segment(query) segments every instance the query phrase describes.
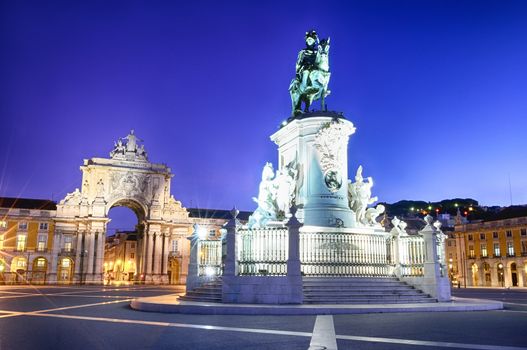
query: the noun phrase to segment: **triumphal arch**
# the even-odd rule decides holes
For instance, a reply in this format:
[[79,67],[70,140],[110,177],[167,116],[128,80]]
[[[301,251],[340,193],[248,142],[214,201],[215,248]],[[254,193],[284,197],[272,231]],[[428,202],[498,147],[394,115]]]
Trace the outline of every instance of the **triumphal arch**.
[[53,248],[58,260],[50,277],[50,282],[103,283],[103,273],[104,251],[109,212],[111,208],[121,206],[127,207],[134,211],[138,219],[137,231],[136,272],[134,279],[145,283],[168,283],[167,269],[170,247],[173,241],[187,236],[190,225],[187,211],[170,193],[171,179],[173,175],[170,168],[163,164],[150,163],[142,141],[131,131],[127,136],[116,141],[109,158],[97,158],[85,159],[80,169],[82,173],[82,186],[67,195],[57,206],[55,241]]

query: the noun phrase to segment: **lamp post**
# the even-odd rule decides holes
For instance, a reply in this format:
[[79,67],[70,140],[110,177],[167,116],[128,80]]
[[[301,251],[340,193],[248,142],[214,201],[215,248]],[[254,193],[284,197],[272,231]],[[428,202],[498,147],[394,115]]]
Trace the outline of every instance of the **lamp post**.
[[502,287],[504,287],[504,274],[503,269],[504,265],[500,262],[498,265],[498,270],[501,281]]
[[454,275],[453,274],[453,260],[451,257],[449,260],[449,278],[452,285],[454,281],[453,280]]

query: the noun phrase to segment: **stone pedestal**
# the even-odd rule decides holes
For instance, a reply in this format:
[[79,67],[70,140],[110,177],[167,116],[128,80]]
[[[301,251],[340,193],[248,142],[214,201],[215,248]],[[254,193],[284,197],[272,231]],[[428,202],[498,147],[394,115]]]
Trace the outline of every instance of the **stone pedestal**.
[[293,119],[271,136],[271,140],[278,145],[279,161],[278,170],[282,170],[290,164],[295,164],[298,170],[298,176],[295,203],[299,209],[298,216],[304,225],[328,227],[356,227],[353,212],[349,209],[348,194],[347,148],[349,136],[354,133],[355,129],[352,123],[338,114],[329,112],[312,112]]

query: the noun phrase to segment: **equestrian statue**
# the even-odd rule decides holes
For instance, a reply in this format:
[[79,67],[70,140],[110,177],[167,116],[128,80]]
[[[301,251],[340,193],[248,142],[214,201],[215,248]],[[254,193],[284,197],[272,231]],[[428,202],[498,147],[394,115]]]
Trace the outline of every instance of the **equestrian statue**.
[[[321,109],[326,111],[325,97],[329,95],[328,85],[330,77],[329,66],[329,58],[330,38],[319,40],[317,33],[313,30],[306,32],[305,38],[306,47],[299,52],[296,64],[296,74],[290,85],[289,89],[292,101],[292,115],[295,116],[300,114],[309,112],[309,108],[315,100],[321,99]],[[304,104],[304,109],[302,112],[302,101]]]

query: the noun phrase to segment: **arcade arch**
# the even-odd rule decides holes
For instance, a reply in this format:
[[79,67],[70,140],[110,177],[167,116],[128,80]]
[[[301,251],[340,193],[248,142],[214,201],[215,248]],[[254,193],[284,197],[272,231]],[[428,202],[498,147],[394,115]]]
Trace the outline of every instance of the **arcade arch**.
[[471,266],[472,276],[472,285],[474,286],[478,286],[480,278],[479,277],[479,268],[477,264],[475,263],[474,262]]
[[33,284],[42,284],[46,283],[46,276],[48,265],[48,261],[45,257],[41,256],[39,256],[33,259],[32,267],[32,271],[31,282]]
[[[83,283],[102,283],[104,276],[104,248],[109,219],[109,210],[115,207],[126,207],[134,211],[138,219],[137,249],[138,253],[136,281],[147,283],[168,283],[167,266],[171,241],[175,238],[187,235],[190,225],[187,211],[170,193],[172,173],[166,164],[149,163],[145,149],[132,130],[127,136],[118,140],[110,154],[110,158],[96,158],[86,159],[81,167],[82,175],[81,188],[69,193],[57,206],[57,215],[55,219],[55,228],[54,250],[64,252],[59,258],[50,275],[50,281],[57,280],[60,275],[58,270],[65,271],[60,263],[62,258],[69,258],[72,262],[71,281]],[[72,240],[74,248],[67,252],[62,250],[67,240]]]

